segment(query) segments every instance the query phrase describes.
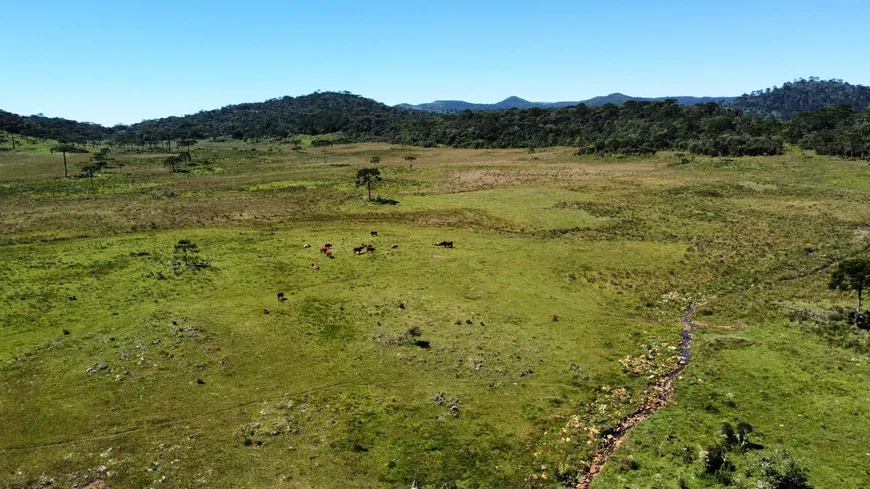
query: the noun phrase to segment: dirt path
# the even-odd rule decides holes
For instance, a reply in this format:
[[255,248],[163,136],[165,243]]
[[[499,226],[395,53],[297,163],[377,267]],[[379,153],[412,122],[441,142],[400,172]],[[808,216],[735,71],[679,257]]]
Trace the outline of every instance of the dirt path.
[[674,383],[676,379],[690,362],[690,350],[696,324],[690,320],[698,304],[692,303],[682,318],[683,330],[681,341],[681,352],[679,361],[667,375],[649,384],[649,393],[641,405],[636,411],[625,418],[615,427],[602,433],[600,446],[594,456],[590,468],[577,485],[577,489],[589,489],[597,476],[618,447],[627,439],[629,434],[637,425],[653,416],[656,412],[670,404],[674,396]]

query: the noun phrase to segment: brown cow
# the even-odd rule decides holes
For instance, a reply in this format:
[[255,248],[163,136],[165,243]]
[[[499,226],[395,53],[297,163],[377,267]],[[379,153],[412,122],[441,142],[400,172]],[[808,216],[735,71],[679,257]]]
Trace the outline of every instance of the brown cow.
[[265,308],[264,309],[263,311],[265,315],[271,314],[270,313],[269,309]]
[[392,250],[398,249],[399,247],[399,245],[397,244],[393,244],[391,247]]
[[320,251],[321,253],[325,253],[330,249],[326,246],[322,246],[320,247]]
[[334,258],[333,251],[332,249],[328,249],[326,252],[326,256],[331,259],[333,259]]
[[453,248],[453,242],[451,241],[440,241],[442,242],[438,242],[434,243],[435,246],[439,246],[447,248]]
[[312,265],[312,269],[315,271],[319,271],[320,269],[320,268],[317,264],[313,263]]

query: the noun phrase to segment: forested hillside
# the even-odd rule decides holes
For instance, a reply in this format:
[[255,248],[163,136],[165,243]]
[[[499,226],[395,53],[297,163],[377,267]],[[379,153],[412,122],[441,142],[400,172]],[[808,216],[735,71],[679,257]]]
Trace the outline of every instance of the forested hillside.
[[389,136],[391,126],[408,112],[372,100],[345,92],[320,92],[308,95],[273,99],[260,103],[249,103],[227,106],[216,110],[202,111],[192,115],[144,121],[130,126],[121,132],[125,137],[132,136],[137,139],[160,139],[185,137],[197,139],[223,137],[238,139],[270,137],[283,137],[295,134],[310,134],[314,135],[341,132],[353,140],[385,139]]
[[[0,111],[0,130],[66,142],[102,141],[129,147],[145,147],[169,140],[292,138],[298,135],[338,134],[339,142],[379,141],[430,147],[439,145],[480,148],[529,148],[572,144],[583,154],[649,154],[666,149],[716,156],[766,155],[782,153],[784,141],[823,153],[851,157],[870,157],[870,111],[857,111],[847,106],[797,114],[800,107],[813,107],[834,101],[851,100],[854,107],[861,107],[870,89],[833,81],[823,82],[812,80],[788,84],[781,88],[745,96],[740,104],[745,110],[711,103],[688,106],[673,100],[651,102],[628,100],[620,105],[608,104],[593,107],[582,105],[559,108],[510,109],[499,111],[469,111],[443,114],[393,107],[346,92],[321,92],[298,97],[285,97],[264,102],[235,105],[182,117],[170,117],[110,128],[94,124],[35,116],[23,117]],[[781,107],[772,115],[763,118],[760,107]],[[794,122],[779,121],[796,115]]]
[[487,147],[504,148],[577,145],[580,152],[602,154],[650,154],[660,150],[676,149],[716,155],[749,155],[776,154],[783,150],[777,124],[749,118],[736,111],[713,104],[682,107],[674,102],[628,102],[621,106],[607,105],[596,107],[578,106],[559,109],[544,109],[512,110],[500,112],[466,112],[459,115],[432,117],[405,117],[395,131],[392,141],[404,144],[427,146],[442,144],[453,146],[482,148]]
[[43,138],[81,142],[103,140],[112,134],[113,130],[94,123],[81,122],[60,118],[49,118],[36,115],[32,116],[23,116],[0,110],[0,130],[10,133]]
[[756,117],[770,118],[782,121],[789,121],[795,118],[800,112],[814,111],[825,108],[834,108],[840,105],[849,105],[854,109],[860,111],[870,108],[870,87],[859,85],[852,85],[841,80],[820,80],[812,76],[809,80],[802,79],[784,83],[782,87],[775,87],[757,91],[738,97],[734,102],[734,107],[745,111],[748,115]]

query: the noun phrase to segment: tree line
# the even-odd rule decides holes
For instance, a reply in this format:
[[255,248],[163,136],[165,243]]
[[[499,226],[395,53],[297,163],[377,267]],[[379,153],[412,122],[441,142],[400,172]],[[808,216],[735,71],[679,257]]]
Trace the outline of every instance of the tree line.
[[[297,135],[338,134],[335,143],[374,141],[429,147],[441,145],[468,148],[530,148],[554,146],[575,146],[580,154],[646,155],[667,149],[714,156],[755,156],[780,154],[786,142],[824,154],[853,158],[870,158],[870,110],[858,110],[849,105],[797,113],[791,122],[753,115],[753,111],[711,103],[685,107],[672,100],[648,102],[630,101],[619,106],[610,104],[597,107],[580,105],[563,108],[514,109],[498,112],[429,113],[388,106],[347,92],[319,92],[301,97],[286,97],[259,103],[235,105],[182,117],[170,117],[108,128],[95,124],[35,116],[24,117],[0,111],[0,129],[13,133],[55,139],[63,143],[104,142],[127,148],[173,150],[193,140],[214,139],[280,139],[298,142]],[[833,82],[807,82],[788,85],[824,87]],[[746,97],[763,98],[778,89]]]

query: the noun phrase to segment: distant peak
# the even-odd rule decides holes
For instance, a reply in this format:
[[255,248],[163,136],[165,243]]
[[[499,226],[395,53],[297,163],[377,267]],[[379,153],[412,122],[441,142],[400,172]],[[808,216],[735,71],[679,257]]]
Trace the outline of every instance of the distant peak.
[[528,101],[519,97],[515,96],[510,96],[499,103],[505,104],[503,103],[528,103]]

